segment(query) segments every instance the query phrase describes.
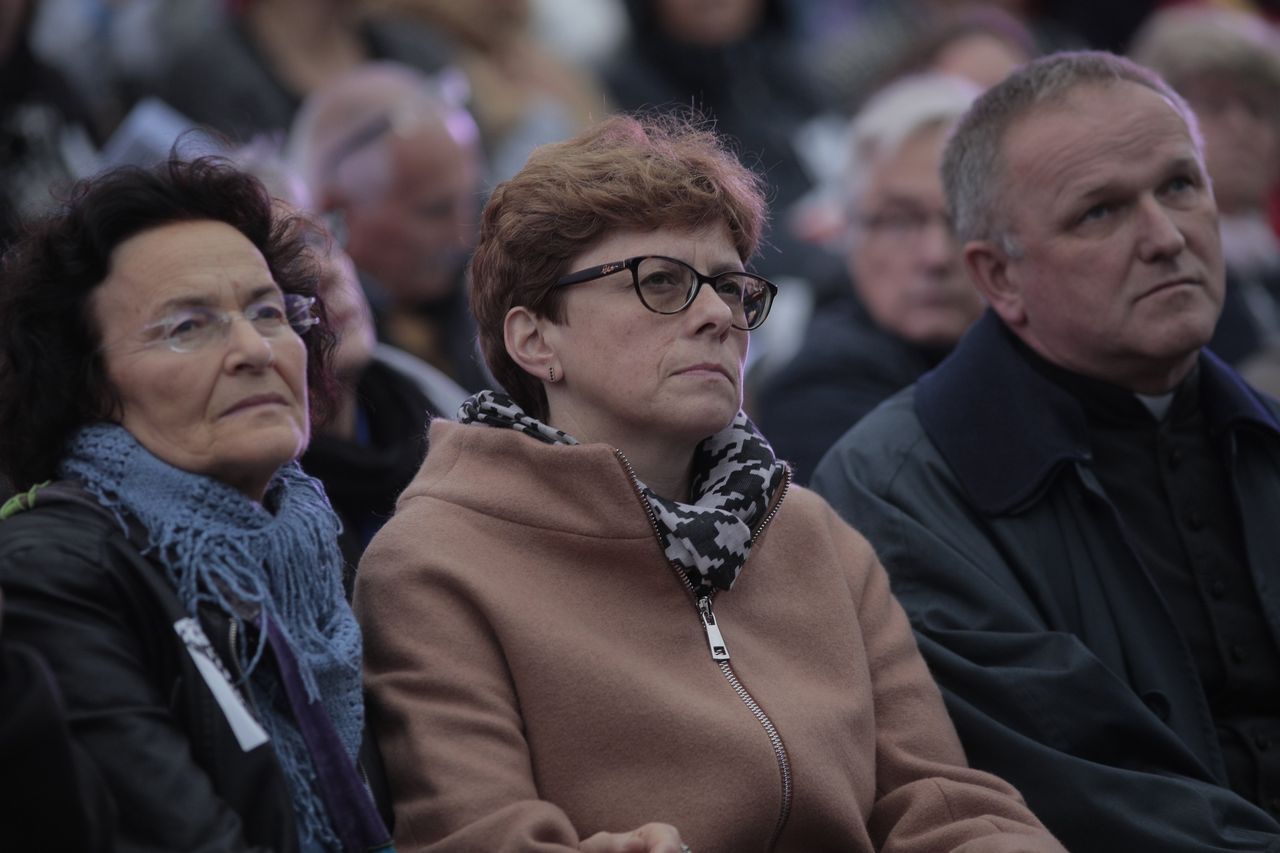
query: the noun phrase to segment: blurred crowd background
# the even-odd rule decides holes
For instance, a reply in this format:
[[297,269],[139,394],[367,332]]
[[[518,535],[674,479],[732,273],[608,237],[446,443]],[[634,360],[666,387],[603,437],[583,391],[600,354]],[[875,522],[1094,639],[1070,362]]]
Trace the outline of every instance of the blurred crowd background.
[[[938,360],[982,309],[977,300],[945,295],[961,280],[955,248],[936,241],[931,216],[946,226],[945,214],[912,197],[903,209],[867,209],[886,155],[852,143],[862,108],[894,81],[933,73],[965,78],[979,92],[1024,60],[1050,51],[1088,47],[1128,53],[1162,71],[1199,113],[1220,207],[1232,286],[1216,350],[1237,365],[1272,351],[1280,337],[1280,203],[1280,63],[1275,30],[1280,1],[1160,2],[1153,0],[1013,0],[993,4],[952,0],[5,0],[0,6],[0,246],[12,238],[23,219],[55,204],[75,179],[121,163],[146,164],[178,150],[271,151],[301,188],[283,196],[321,217],[354,265],[380,340],[429,363],[465,392],[488,384],[465,305],[465,266],[486,194],[518,169],[534,146],[565,138],[617,110],[692,110],[714,124],[769,184],[772,226],[755,270],[781,285],[773,317],[754,337],[746,408],[769,421],[769,401],[814,381],[783,372],[806,350],[833,337],[821,318],[850,316],[911,349],[914,366],[871,394],[871,404]],[[911,99],[900,97],[861,133],[894,155],[910,133]],[[951,320],[928,323],[911,313],[935,310],[944,298],[952,300]],[[783,447],[792,458],[826,449]]]

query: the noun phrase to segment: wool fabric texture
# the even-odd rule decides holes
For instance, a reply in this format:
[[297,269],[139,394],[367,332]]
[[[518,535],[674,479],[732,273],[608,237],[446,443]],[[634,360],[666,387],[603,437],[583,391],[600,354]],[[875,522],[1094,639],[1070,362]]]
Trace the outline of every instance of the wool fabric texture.
[[[696,594],[703,595],[714,589],[730,590],[749,556],[755,530],[767,512],[786,476],[786,465],[775,458],[772,448],[741,410],[726,428],[702,441],[694,452],[690,503],[662,498],[637,478],[636,482],[653,513],[666,558],[682,568]],[[544,443],[578,445],[577,439],[528,415],[507,395],[484,390],[465,401],[458,412],[458,421],[514,429]]]
[[336,542],[340,525],[319,484],[292,462],[278,470],[261,505],[220,480],[180,470],[153,456],[122,426],[100,423],[83,427],[73,439],[58,474],[78,481],[129,530],[129,518],[143,527],[149,543],[145,553],[162,566],[189,614],[195,618],[201,604],[213,604],[242,629],[246,621],[257,624],[257,641],[242,648],[240,664],[288,781],[304,841],[319,849],[337,849],[337,843],[315,786],[315,770],[272,668],[261,665],[268,622],[274,624],[294,651],[309,701],[321,702],[354,762],[363,729],[360,632],[342,592],[340,558]]

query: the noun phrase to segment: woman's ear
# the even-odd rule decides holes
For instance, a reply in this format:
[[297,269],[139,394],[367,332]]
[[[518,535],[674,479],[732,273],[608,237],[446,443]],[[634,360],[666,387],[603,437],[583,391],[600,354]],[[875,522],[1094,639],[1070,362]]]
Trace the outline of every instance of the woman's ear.
[[551,324],[548,319],[535,316],[529,309],[523,306],[510,308],[504,320],[504,346],[513,361],[537,379],[545,381],[548,377],[562,374],[554,348],[554,344],[547,333]]

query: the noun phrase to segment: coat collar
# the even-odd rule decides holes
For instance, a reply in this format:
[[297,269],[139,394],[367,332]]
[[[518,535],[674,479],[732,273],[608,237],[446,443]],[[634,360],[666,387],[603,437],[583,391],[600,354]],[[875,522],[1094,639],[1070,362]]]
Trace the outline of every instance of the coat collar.
[[[919,380],[914,403],[924,431],[957,476],[974,507],[986,515],[1001,515],[1021,510],[1038,498],[1065,464],[1089,461],[1091,456],[1088,426],[1083,408],[1074,396],[1035,368],[996,315],[989,309],[946,360]],[[1242,378],[1211,353],[1203,350],[1200,357],[1201,399],[1212,430],[1217,433],[1250,424],[1280,438],[1280,425],[1274,412]]]

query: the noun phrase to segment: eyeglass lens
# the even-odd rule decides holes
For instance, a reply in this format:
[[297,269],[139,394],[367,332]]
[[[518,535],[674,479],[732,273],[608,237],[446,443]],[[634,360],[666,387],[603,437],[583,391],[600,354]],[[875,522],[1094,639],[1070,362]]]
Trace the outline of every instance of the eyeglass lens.
[[314,297],[307,297],[296,294],[285,294],[282,300],[270,299],[254,303],[241,312],[229,312],[205,306],[187,306],[152,325],[155,332],[154,343],[165,346],[176,352],[191,352],[226,340],[235,313],[240,313],[263,338],[276,338],[288,330],[300,335],[320,320],[313,315]]
[[[694,300],[700,279],[699,274],[690,266],[677,260],[659,257],[647,257],[640,260],[633,271],[641,299],[648,308],[658,313],[671,314],[680,312]],[[769,287],[765,281],[749,273],[728,272],[702,278],[733,311],[733,326],[744,329],[754,329],[762,320],[770,299]]]

